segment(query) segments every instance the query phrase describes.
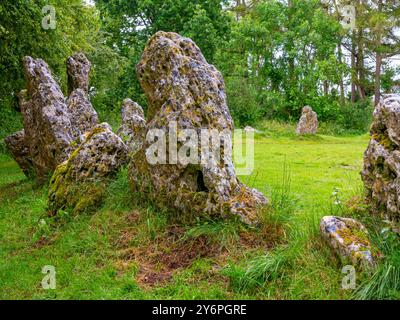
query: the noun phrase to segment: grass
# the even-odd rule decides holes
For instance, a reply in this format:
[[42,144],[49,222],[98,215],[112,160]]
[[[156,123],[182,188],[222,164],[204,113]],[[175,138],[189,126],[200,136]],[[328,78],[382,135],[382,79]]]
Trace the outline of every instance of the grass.
[[400,299],[400,245],[398,228],[393,222],[385,221],[380,221],[374,217],[367,217],[364,222],[369,226],[370,234],[384,259],[374,271],[367,275],[365,275],[365,279],[363,279],[363,285],[358,288],[352,296],[356,299]]
[[[47,189],[34,187],[24,176],[9,156],[0,154],[0,262],[0,298],[5,299],[307,299],[336,299],[367,298],[377,291],[375,287],[367,291],[350,292],[341,289],[341,266],[320,239],[318,229],[320,218],[325,215],[346,213],[342,205],[333,205],[332,192],[337,189],[338,196],[343,202],[359,194],[362,186],[359,174],[362,164],[362,155],[368,143],[368,136],[335,137],[323,135],[299,138],[289,133],[289,127],[271,129],[256,136],[255,153],[255,170],[251,176],[241,177],[242,181],[264,192],[272,201],[272,205],[263,212],[261,228],[247,227],[234,220],[223,221],[199,220],[193,225],[186,226],[174,224],[166,213],[157,211],[149,204],[143,204],[129,193],[126,168],[122,170],[107,190],[107,198],[95,214],[74,216],[64,213],[64,223],[54,224],[45,217]],[[55,265],[57,274],[57,290],[43,290],[40,284],[44,275],[40,272],[44,265]],[[375,277],[392,277],[394,281],[399,274],[387,268]]]

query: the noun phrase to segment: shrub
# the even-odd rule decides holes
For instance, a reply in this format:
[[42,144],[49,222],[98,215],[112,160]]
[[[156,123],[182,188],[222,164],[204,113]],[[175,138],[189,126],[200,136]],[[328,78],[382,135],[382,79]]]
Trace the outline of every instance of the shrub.
[[0,133],[0,140],[4,139],[4,138],[13,133],[23,128],[22,122],[22,118],[20,112],[13,106],[15,105],[12,100],[0,100],[0,109],[2,113],[1,115],[2,119],[1,118]]
[[260,120],[262,115],[260,106],[258,102],[257,96],[258,94],[256,89],[244,79],[239,79],[229,78],[226,83],[228,102],[229,107],[236,126],[254,125]]
[[316,96],[306,100],[305,105],[311,106],[313,110],[317,113],[320,121],[336,121],[341,112],[339,103],[336,99],[331,96]]
[[367,101],[357,103],[353,104],[346,104],[340,108],[340,113],[337,121],[344,129],[356,132],[357,133],[364,133],[369,131],[369,128],[372,121],[373,107],[371,102],[367,100]]

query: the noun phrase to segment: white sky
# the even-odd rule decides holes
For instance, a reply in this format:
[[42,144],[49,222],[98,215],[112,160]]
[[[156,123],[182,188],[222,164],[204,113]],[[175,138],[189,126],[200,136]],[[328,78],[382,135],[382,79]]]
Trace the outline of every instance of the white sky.
[[94,0],[83,0],[84,3],[88,5],[94,5],[94,3],[95,5]]

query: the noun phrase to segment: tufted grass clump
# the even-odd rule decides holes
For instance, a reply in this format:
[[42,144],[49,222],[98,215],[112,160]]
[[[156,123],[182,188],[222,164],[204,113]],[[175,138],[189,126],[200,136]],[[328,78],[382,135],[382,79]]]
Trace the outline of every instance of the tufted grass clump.
[[[299,246],[292,245],[298,240],[294,239],[294,241],[289,245],[285,243],[267,252],[259,254],[252,258],[242,267],[231,264],[223,271],[231,279],[231,285],[237,290],[241,291],[252,290],[258,287],[262,287],[268,281],[278,280],[287,271],[293,266],[294,260],[299,251]],[[291,173],[290,168],[285,159],[283,163],[281,186],[273,191],[271,197],[271,204],[269,208],[263,212],[262,221],[263,225],[272,225],[275,230],[280,227],[288,228],[293,218],[293,214],[295,213],[297,200],[291,192]]]
[[364,278],[354,294],[353,298],[362,300],[381,299],[400,299],[400,236],[398,232],[398,228],[394,223],[384,222],[384,224],[375,220],[375,226],[374,231],[371,235],[373,240],[380,250],[381,256],[377,268],[372,275],[368,275]]
[[184,239],[190,239],[202,237],[206,237],[211,243],[217,244],[222,249],[227,249],[240,239],[240,232],[246,230],[245,226],[241,222],[236,219],[230,219],[226,221],[216,221],[209,219],[202,221],[198,219],[196,224],[188,229],[184,235]]
[[292,266],[293,259],[292,255],[293,251],[288,251],[286,246],[283,246],[273,251],[257,256],[248,262],[246,267],[242,269],[232,266],[224,273],[231,278],[233,287],[240,291],[247,290],[251,290],[257,287],[261,287],[268,281],[272,281],[277,280],[285,274]]

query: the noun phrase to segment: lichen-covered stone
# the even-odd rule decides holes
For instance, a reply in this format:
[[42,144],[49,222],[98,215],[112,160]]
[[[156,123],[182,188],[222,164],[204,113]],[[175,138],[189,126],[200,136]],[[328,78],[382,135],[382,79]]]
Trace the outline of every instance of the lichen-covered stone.
[[25,145],[20,147],[20,151],[27,147],[27,158],[24,162],[20,157],[15,159],[21,166],[22,170],[26,172],[26,163],[32,163],[33,172],[39,183],[44,182],[49,174],[53,172],[57,165],[66,160],[77,144],[82,141],[85,132],[89,131],[98,123],[97,114],[90,102],[83,84],[88,81],[88,75],[90,68],[90,64],[83,54],[79,54],[68,60],[68,73],[74,86],[67,103],[58,84],[53,78],[48,66],[43,60],[25,57],[23,62],[28,89],[21,91],[18,97],[24,125]]
[[89,83],[89,75],[91,67],[91,63],[90,62],[83,53],[76,53],[67,59],[67,68],[69,92],[69,97],[67,101],[67,105],[70,116],[71,123],[74,130],[74,137],[82,139],[83,135],[94,128],[98,123],[98,116],[89,99],[88,93]]
[[5,143],[8,150],[11,154],[22,170],[24,174],[28,177],[32,177],[33,171],[32,161],[30,157],[29,148],[28,144],[26,143],[24,130],[21,130],[5,138]]
[[370,205],[372,210],[386,218],[395,220],[399,220],[400,216],[400,96],[396,95],[391,95],[383,99],[381,103],[377,105],[374,111],[373,123],[371,127],[371,138],[367,149],[364,154],[364,164],[362,172],[362,177],[366,192],[366,200]]
[[318,118],[317,113],[313,111],[311,107],[307,106],[305,106],[302,110],[302,114],[296,129],[296,134],[300,135],[311,134],[309,135],[314,135],[317,133],[318,129]]
[[47,64],[41,59],[34,59],[30,57],[25,57],[23,62],[28,86],[27,95],[29,101],[22,97],[23,102],[21,108],[24,118],[24,126],[26,138],[29,143],[31,157],[36,175],[39,180],[45,179],[47,175],[53,171],[57,165],[67,159],[71,150],[70,144],[74,139],[73,130],[64,96],[59,86],[53,78]]
[[83,53],[76,53],[68,58],[67,61],[68,86],[69,93],[70,95],[74,89],[81,89],[86,94],[88,94],[89,88],[89,75],[91,67],[91,63],[90,62]]
[[[166,141],[169,146],[169,129],[171,124],[176,123],[177,137],[183,129],[193,129],[200,135],[201,129],[216,130],[220,133],[228,132],[223,139],[228,145],[232,145],[233,122],[227,105],[224,82],[221,73],[213,66],[208,64],[201,52],[194,42],[175,33],[158,32],[149,40],[137,69],[138,78],[148,99],[148,122],[147,135],[157,129],[166,133]],[[203,215],[236,216],[246,223],[256,222],[258,208],[267,203],[267,199],[259,192],[240,183],[236,175],[230,150],[222,148],[214,154],[213,151],[207,152],[197,164],[174,163],[170,158],[167,164],[163,163],[150,164],[145,153],[152,144],[147,139],[143,146],[134,156],[130,163],[130,182],[133,190],[143,192],[159,206],[175,210],[182,215],[188,216]],[[208,144],[209,150],[214,150],[210,140]],[[213,160],[218,158],[223,159],[222,163]],[[199,146],[197,152],[203,154]],[[167,157],[172,155],[167,151]],[[183,145],[180,141],[178,148]]]
[[97,113],[93,107],[86,93],[81,89],[79,88],[72,91],[67,101],[67,104],[70,120],[74,130],[74,138],[78,138],[82,140],[85,133],[93,129],[98,123],[98,117]]
[[130,99],[126,99],[123,101],[122,112],[122,124],[117,133],[121,138],[127,145],[129,149],[129,153],[133,155],[142,147],[144,142],[147,126],[142,107],[135,102]]
[[86,133],[85,141],[72,153],[69,159],[57,167],[50,181],[49,194],[49,210],[54,214],[59,210],[73,208],[73,213],[78,213],[95,205],[101,200],[107,179],[121,167],[127,160],[127,147],[118,136],[113,133],[110,126],[106,123],[99,124],[90,132]]
[[345,263],[350,262],[355,265],[360,265],[366,267],[373,267],[376,262],[376,250],[374,251],[370,242],[367,230],[362,224],[354,219],[330,216],[327,216],[322,218],[320,225],[321,234],[328,244]]

